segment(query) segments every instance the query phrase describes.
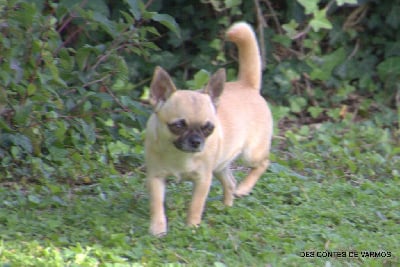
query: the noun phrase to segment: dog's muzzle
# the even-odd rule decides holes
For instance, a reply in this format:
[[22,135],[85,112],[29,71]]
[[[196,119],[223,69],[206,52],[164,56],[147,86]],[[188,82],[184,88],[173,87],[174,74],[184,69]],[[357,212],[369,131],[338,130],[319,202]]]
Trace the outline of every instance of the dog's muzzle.
[[191,134],[183,137],[181,137],[174,141],[174,144],[176,148],[182,151],[187,152],[193,153],[194,152],[200,152],[202,151],[204,146],[205,138],[199,134],[195,133]]

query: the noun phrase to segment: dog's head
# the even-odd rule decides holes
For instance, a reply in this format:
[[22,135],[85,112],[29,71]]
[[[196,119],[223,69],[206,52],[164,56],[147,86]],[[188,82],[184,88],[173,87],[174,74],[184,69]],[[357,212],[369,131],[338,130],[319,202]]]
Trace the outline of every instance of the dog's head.
[[158,120],[157,130],[160,137],[169,139],[178,150],[185,152],[200,152],[203,148],[207,137],[211,136],[217,121],[216,114],[216,110],[219,98],[222,93],[225,81],[225,69],[218,70],[210,79],[208,84],[203,91],[177,90],[168,73],[160,67],[156,67],[151,85],[150,101]]

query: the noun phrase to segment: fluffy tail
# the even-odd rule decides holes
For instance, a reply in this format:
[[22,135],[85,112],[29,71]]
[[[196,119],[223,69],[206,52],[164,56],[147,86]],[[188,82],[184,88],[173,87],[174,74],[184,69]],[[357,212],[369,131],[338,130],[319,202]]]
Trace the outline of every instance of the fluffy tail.
[[238,80],[243,83],[250,87],[255,89],[260,90],[261,82],[261,62],[259,49],[256,37],[254,32],[251,26],[244,22],[239,22],[234,24],[228,29],[227,34],[228,39],[232,42],[235,43],[238,48],[239,54],[239,71]]

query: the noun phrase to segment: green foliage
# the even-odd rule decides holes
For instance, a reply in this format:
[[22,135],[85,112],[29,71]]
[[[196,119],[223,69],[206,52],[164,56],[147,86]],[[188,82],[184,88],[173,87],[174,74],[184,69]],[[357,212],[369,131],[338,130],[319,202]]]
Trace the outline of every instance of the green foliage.
[[[298,1],[302,8],[293,1],[287,1],[288,10],[292,12],[287,19],[282,15],[276,17],[285,23],[274,25],[280,33],[273,36],[274,48],[280,48],[279,53],[272,49],[271,54],[279,62],[271,61],[266,74],[266,92],[282,104],[282,90],[288,94],[292,93],[299,94],[307,99],[307,103],[300,113],[298,109],[292,110],[296,114],[310,115],[308,109],[312,107],[324,110],[324,114],[328,115],[329,109],[343,105],[348,105],[356,115],[366,116],[359,109],[360,103],[370,99],[368,109],[374,107],[376,102],[398,109],[399,104],[395,99],[399,92],[399,72],[396,64],[400,50],[396,49],[397,45],[392,40],[397,39],[399,25],[399,21],[392,16],[382,17],[379,12],[384,12],[391,14],[400,7],[399,3],[368,1],[318,1]],[[294,78],[284,74],[289,72],[298,73]],[[394,119],[387,124],[396,124],[398,120]]]
[[224,30],[236,20],[246,20],[255,26],[267,65],[264,74],[263,92],[272,104],[288,106],[290,112],[285,114],[285,120],[312,123],[328,120],[339,121],[350,116],[355,120],[369,118],[372,111],[388,112],[384,124],[390,127],[399,124],[399,50],[397,39],[399,23],[397,12],[400,8],[399,3],[349,0],[323,1],[289,1],[272,4],[268,1],[201,1],[194,3],[178,0],[168,2],[154,1],[147,3],[129,0],[112,3],[105,1],[85,1],[65,0],[56,2],[39,0],[30,2],[15,0],[2,1],[0,7],[0,48],[2,52],[0,63],[0,171],[5,179],[23,178],[30,180],[38,178],[93,179],[100,176],[96,170],[98,164],[124,171],[142,164],[142,130],[149,111],[140,103],[148,94],[148,85],[154,66],[160,65],[168,69],[179,87],[198,89],[206,83],[210,73],[221,67],[226,67],[228,80],[235,79],[237,71],[235,49],[232,45],[225,45]]
[[173,18],[168,15],[147,11],[141,1],[126,1],[114,14],[104,1],[91,1],[83,2],[68,0],[48,3],[43,1],[30,2],[14,0],[1,2],[0,7],[0,37],[0,48],[2,52],[0,60],[0,115],[0,168],[1,178],[8,179],[24,178],[30,180],[40,178],[67,178],[71,180],[82,178],[87,181],[98,176],[98,165],[138,165],[138,158],[142,159],[141,134],[138,129],[142,128],[146,119],[147,110],[137,101],[141,92],[135,89],[138,85],[131,82],[130,76],[141,71],[126,60],[131,55],[146,57],[158,49],[157,45],[149,40],[160,35],[153,22],[160,23],[179,35],[179,29]]
[[[393,115],[387,125],[398,126],[398,100],[399,91],[397,61],[399,55],[398,36],[399,19],[394,14],[400,7],[399,3],[393,3],[389,1],[378,2],[373,0],[362,1],[350,0],[324,1],[320,0],[308,1],[284,1],[271,3],[271,1],[202,1],[203,4],[176,0],[164,5],[161,1],[155,1],[153,8],[160,12],[167,13],[175,17],[181,28],[182,38],[177,38],[172,34],[165,35],[159,45],[163,52],[149,59],[155,64],[163,66],[171,72],[178,85],[183,88],[194,88],[192,79],[199,70],[213,72],[221,66],[227,68],[228,80],[235,79],[237,70],[234,46],[224,43],[224,32],[231,23],[240,20],[246,20],[255,26],[266,64],[264,73],[263,92],[272,103],[292,107],[291,114],[294,120],[301,118],[312,118],[308,123],[324,120],[338,121],[344,118],[340,111],[344,108],[356,118],[368,118],[371,111],[389,106]],[[389,14],[386,18],[379,14]]]

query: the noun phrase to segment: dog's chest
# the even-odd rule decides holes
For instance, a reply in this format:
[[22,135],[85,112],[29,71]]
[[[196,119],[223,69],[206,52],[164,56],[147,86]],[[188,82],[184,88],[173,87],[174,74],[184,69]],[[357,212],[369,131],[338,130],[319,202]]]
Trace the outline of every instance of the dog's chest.
[[164,147],[164,150],[157,151],[152,151],[152,152],[147,159],[147,164],[150,169],[155,172],[162,176],[174,176],[181,180],[194,179],[192,178],[198,177],[200,172],[205,169],[207,165],[202,158],[194,154],[177,152]]
[[176,161],[167,165],[165,169],[169,169],[169,175],[175,176],[178,180],[192,180],[197,178],[201,176],[201,172],[204,168],[203,164],[200,163],[195,161],[190,160],[188,161]]
[[192,180],[196,179],[201,176],[200,175],[197,171],[190,171],[186,172],[180,172],[173,176],[175,176],[179,182],[183,180]]

